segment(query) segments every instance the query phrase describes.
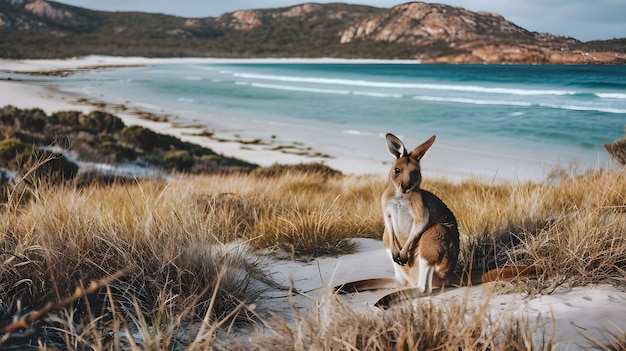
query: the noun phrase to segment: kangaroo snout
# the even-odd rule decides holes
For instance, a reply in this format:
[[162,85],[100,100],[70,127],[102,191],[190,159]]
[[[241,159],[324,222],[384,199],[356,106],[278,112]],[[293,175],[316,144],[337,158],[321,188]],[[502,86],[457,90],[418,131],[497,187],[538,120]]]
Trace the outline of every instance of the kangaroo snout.
[[400,184],[400,189],[402,193],[409,193],[413,188],[413,186],[409,185],[410,184],[404,185],[405,184]]
[[407,194],[411,192],[416,186],[418,184],[405,183],[407,184],[401,183],[399,186],[401,193]]

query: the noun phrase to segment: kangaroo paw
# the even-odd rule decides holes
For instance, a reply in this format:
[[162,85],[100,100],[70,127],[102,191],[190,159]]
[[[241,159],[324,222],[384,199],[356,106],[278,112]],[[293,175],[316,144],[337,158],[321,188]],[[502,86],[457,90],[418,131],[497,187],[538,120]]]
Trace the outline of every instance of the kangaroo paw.
[[401,252],[399,251],[395,252],[392,252],[393,261],[399,265],[402,266],[406,265],[407,261],[405,257],[404,259],[403,256]]

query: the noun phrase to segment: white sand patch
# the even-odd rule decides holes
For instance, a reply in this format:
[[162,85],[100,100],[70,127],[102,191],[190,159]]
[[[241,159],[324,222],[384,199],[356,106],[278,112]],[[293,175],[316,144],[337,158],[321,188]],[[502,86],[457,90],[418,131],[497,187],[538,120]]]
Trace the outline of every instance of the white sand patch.
[[[535,340],[539,347],[542,340],[548,340],[552,332],[552,322],[554,318],[554,344],[557,350],[584,350],[589,348],[589,342],[586,337],[607,341],[608,331],[616,332],[620,336],[626,328],[626,292],[608,285],[592,286],[558,290],[549,295],[541,295],[530,297],[524,294],[493,294],[493,284],[484,284],[471,287],[455,288],[448,288],[440,294],[423,298],[429,299],[443,306],[447,304],[467,301],[468,313],[479,311],[485,306],[485,319],[508,321],[512,318],[522,318],[528,321],[535,334]],[[291,320],[294,307],[301,314],[314,309],[322,301],[327,298],[331,287],[344,283],[364,279],[387,277],[393,277],[393,267],[381,241],[370,239],[358,239],[359,247],[357,253],[334,257],[324,257],[315,259],[309,262],[275,261],[270,270],[273,278],[281,284],[288,285],[306,293],[307,297],[296,295],[261,302]],[[377,291],[340,295],[341,300],[353,310],[367,312],[375,309],[374,303],[392,290]]]

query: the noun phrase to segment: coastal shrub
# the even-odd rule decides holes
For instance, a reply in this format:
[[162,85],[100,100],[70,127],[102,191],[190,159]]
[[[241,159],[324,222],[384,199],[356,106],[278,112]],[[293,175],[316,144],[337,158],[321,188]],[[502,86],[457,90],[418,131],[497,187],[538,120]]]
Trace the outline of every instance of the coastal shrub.
[[230,174],[237,173],[247,173],[259,166],[239,159],[216,154],[212,152],[204,154],[200,149],[200,156],[194,157],[194,164],[191,169],[191,173],[196,174],[205,174],[226,173]]
[[134,125],[123,128],[121,132],[121,139],[122,141],[147,152],[151,151],[158,146],[157,143],[158,141],[156,133],[151,130],[137,125]]
[[604,144],[604,146],[610,156],[619,164],[626,167],[626,138],[623,139],[614,141],[613,143],[608,143]]
[[6,105],[0,108],[0,123],[4,124],[8,124],[13,123],[14,117],[16,113],[19,109],[16,107],[12,105]]
[[45,112],[40,109],[26,109],[22,110],[11,106],[4,106],[0,111],[0,122],[4,127],[17,125],[20,130],[20,134],[23,134],[25,131],[38,133],[42,133],[47,123],[47,118]]
[[[187,142],[173,136],[161,134],[140,126],[125,126],[122,120],[116,116],[102,111],[96,111],[86,114],[79,111],[59,111],[47,117],[41,109],[23,110],[10,106],[5,106],[0,109],[0,140],[11,139],[2,147],[5,166],[12,160],[21,160],[30,157],[29,151],[16,158],[24,147],[46,148],[63,142],[62,149],[68,149],[77,160],[113,164],[125,161],[134,161],[140,156],[146,162],[154,166],[193,173],[222,173],[247,172],[259,166],[245,161],[217,154],[211,149]],[[22,144],[16,144],[14,140],[19,140]],[[16,153],[15,147],[22,148]]]
[[124,146],[112,141],[106,140],[108,141],[103,141],[95,148],[106,156],[107,155],[113,156],[115,162],[129,161],[133,161],[137,159],[137,154],[135,150]]
[[604,146],[605,149],[609,155],[611,157],[619,164],[626,167],[626,124],[624,127],[625,137],[621,139],[618,139],[611,143],[605,143]]
[[0,166],[8,168],[14,170],[19,162],[23,159],[28,157],[32,152],[32,148],[28,144],[24,143],[18,138],[8,138],[0,141]]
[[106,132],[107,133],[113,133],[121,131],[125,126],[122,120],[117,116],[101,111],[93,111],[88,114],[85,114],[79,111],[60,111],[53,114],[50,119],[51,123],[65,125],[74,128],[88,131],[96,133]]
[[75,126],[79,125],[79,119],[82,112],[78,111],[59,111],[51,114],[51,123],[55,124],[59,124],[69,126]]
[[322,163],[305,163],[285,165],[286,164],[274,164],[270,166],[255,169],[253,173],[255,176],[264,177],[273,177],[286,174],[291,172],[307,174],[317,174],[327,177],[341,176],[342,173]]
[[81,128],[94,132],[101,132],[114,133],[122,130],[125,126],[122,120],[116,116],[105,112],[99,111],[93,111],[87,115],[81,114],[79,116],[78,121]]
[[79,167],[77,164],[67,159],[64,155],[46,150],[35,150],[27,163],[22,166],[22,172],[36,167],[32,177],[37,180],[41,180],[48,181],[52,183],[56,183],[65,180],[71,179],[78,173]]
[[81,169],[79,173],[76,174],[72,180],[71,184],[78,188],[86,188],[90,186],[110,186],[116,184],[132,184],[136,178],[129,176],[105,173],[101,172],[97,169]]
[[47,121],[46,122],[47,117],[44,111],[36,108],[37,109],[22,110],[22,114],[17,117],[20,119],[20,123],[23,128],[27,130],[41,133],[46,125]]
[[8,198],[10,190],[9,184],[11,177],[7,170],[0,167],[0,204],[1,204],[5,203],[8,199]]
[[179,150],[177,151],[172,151],[166,154],[164,158],[165,164],[166,167],[175,169],[178,171],[188,171],[192,168],[194,164],[194,160],[192,156],[188,151],[184,150]]
[[173,136],[161,134],[155,132],[145,127],[133,125],[133,126],[125,127],[121,132],[121,140],[147,152],[153,152],[159,150],[168,150],[175,149],[188,150],[200,148],[196,145],[184,142]]
[[31,181],[40,180],[50,180],[54,182],[61,180],[71,179],[78,171],[79,167],[75,163],[70,161],[61,154],[46,150],[34,149],[28,144],[22,142],[16,138],[11,138],[0,141],[0,166],[22,174],[28,174],[32,177]]

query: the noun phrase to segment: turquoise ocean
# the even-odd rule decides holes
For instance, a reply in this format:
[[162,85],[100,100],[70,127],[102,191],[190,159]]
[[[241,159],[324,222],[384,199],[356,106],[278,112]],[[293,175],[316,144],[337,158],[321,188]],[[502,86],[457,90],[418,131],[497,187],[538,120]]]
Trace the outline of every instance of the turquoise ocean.
[[[626,66],[502,65],[435,65],[383,62],[274,62],[218,61],[203,63],[179,63],[83,72],[63,78],[53,79],[50,83],[60,88],[112,103],[127,104],[154,112],[167,113],[208,125],[209,130],[216,116],[241,121],[241,131],[245,134],[247,121],[266,123],[273,134],[281,135],[281,126],[295,126],[303,130],[310,128],[309,139],[323,141],[326,133],[344,135],[347,143],[353,137],[371,136],[370,142],[385,153],[383,133],[393,132],[405,139],[410,148],[434,134],[450,153],[472,150],[484,156],[481,162],[488,163],[490,156],[523,160],[536,159],[552,167],[574,161],[585,167],[604,166],[608,159],[602,145],[624,136],[626,120]],[[349,148],[335,145],[352,153],[369,152],[369,146]],[[450,162],[464,162],[462,156]]]

